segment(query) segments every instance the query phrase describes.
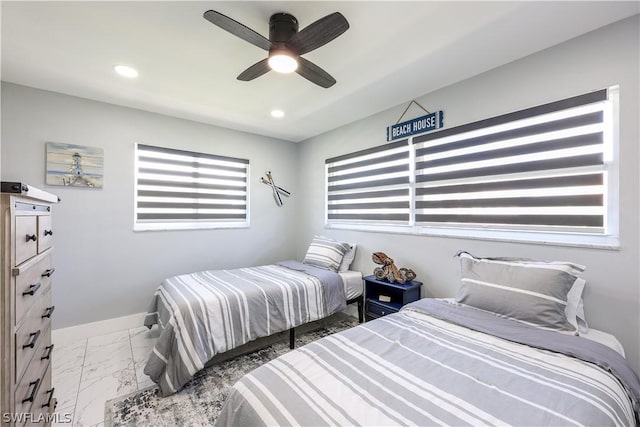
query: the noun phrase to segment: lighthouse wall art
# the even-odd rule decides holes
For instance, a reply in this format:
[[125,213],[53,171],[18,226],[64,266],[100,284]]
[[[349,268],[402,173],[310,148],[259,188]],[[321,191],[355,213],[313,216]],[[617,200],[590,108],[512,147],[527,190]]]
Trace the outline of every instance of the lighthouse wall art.
[[46,147],[46,185],[53,185],[92,188],[102,188],[103,182],[104,149],[98,147],[94,147],[52,142],[47,142]]

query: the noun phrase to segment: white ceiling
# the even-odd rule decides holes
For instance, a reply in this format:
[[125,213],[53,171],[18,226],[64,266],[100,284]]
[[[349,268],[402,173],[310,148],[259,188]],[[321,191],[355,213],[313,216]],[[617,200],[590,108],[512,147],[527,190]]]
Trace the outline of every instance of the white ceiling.
[[[320,2],[298,1],[279,2],[269,1],[248,2],[128,1],[95,2],[89,1],[2,1],[2,40],[1,63],[2,80],[19,84],[141,109],[297,142],[418,97],[422,95],[640,12],[640,3],[604,1],[531,2],[513,1],[484,2],[390,1]],[[297,74],[283,75],[271,72],[251,82],[239,82],[235,77],[249,66],[266,57],[266,52],[214,26],[201,16],[208,9],[217,10],[268,37],[268,19],[274,12],[287,12],[297,17],[301,29],[318,19],[335,11],[341,12],[350,23],[350,29],[332,42],[304,56],[329,72],[338,81],[332,88],[324,89],[309,82]],[[141,75],[135,80],[122,79],[113,72],[112,66],[120,63],[134,66]],[[286,111],[284,119],[272,119],[269,113],[274,107]]]

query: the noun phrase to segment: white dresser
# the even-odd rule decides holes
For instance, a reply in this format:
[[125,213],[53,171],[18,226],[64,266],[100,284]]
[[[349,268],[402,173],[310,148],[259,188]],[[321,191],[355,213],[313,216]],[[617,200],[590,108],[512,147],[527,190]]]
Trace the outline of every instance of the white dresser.
[[0,422],[2,426],[48,425],[55,408],[54,389],[51,382],[51,361],[53,354],[53,346],[51,342],[51,319],[55,308],[51,302],[52,279],[55,269],[52,264],[53,241],[52,205],[58,202],[57,196],[22,183],[12,182],[2,182],[0,207],[1,239],[0,335],[1,342],[0,367]]

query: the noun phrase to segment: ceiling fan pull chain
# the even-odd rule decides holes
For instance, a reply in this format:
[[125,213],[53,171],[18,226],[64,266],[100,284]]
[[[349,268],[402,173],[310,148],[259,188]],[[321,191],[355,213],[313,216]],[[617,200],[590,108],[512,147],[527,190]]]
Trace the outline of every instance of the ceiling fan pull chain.
[[430,114],[431,113],[420,104],[417,101],[413,100],[407,105],[407,106],[397,121],[396,124],[400,123],[406,113],[412,104],[416,104],[418,106],[428,114]]

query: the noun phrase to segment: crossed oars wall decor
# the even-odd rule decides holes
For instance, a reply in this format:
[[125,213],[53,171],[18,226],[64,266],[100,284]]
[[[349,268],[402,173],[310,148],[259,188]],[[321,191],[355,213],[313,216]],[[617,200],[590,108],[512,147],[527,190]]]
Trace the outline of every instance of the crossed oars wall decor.
[[276,185],[274,181],[272,176],[271,171],[266,172],[267,180],[263,177],[260,178],[260,181],[265,184],[271,186],[277,206],[282,206],[283,202],[282,201],[281,195],[286,196],[284,197],[289,197],[291,193],[283,188]]

